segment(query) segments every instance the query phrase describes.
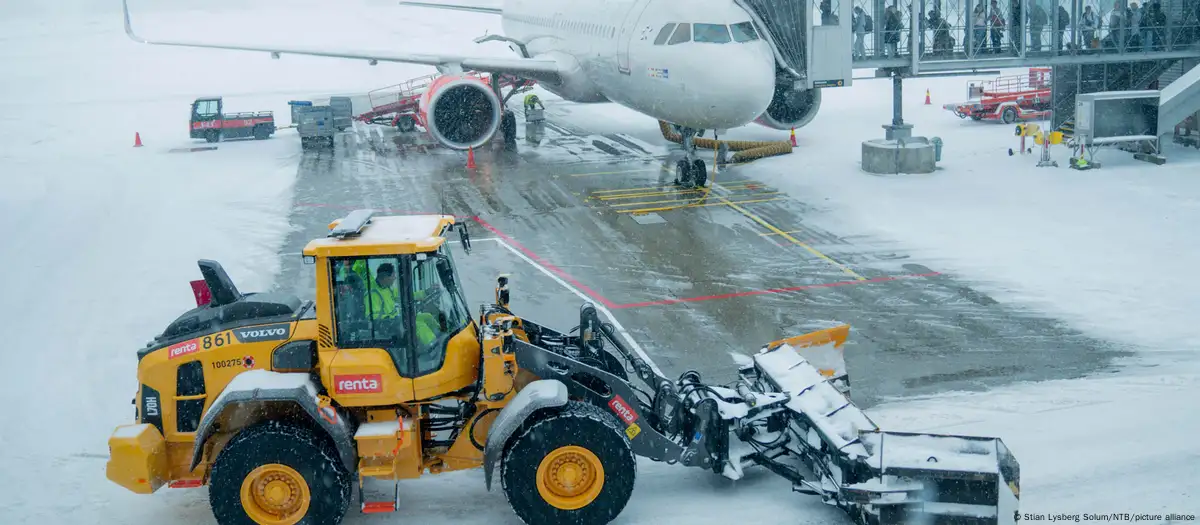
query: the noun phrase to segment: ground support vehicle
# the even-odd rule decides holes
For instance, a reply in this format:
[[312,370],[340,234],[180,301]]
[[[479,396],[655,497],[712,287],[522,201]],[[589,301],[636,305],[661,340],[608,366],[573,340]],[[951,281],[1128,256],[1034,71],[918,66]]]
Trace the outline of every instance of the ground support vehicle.
[[341,96],[335,96],[330,98],[329,105],[332,109],[333,113],[334,125],[337,131],[344,131],[353,126],[353,117],[352,102],[349,97]]
[[1028,74],[1000,77],[981,86],[970,86],[967,102],[945,104],[943,108],[964,119],[999,121],[1009,125],[1019,120],[1041,119],[1049,116],[1051,108],[1051,68],[1030,68]]
[[299,105],[293,107],[293,111],[297,119],[297,131],[300,137],[302,150],[322,145],[329,149],[333,149],[335,141],[336,126],[333,108],[327,105],[318,106],[314,105],[305,106]]
[[[470,234],[451,216],[377,216],[363,209],[331,223],[328,237],[312,240],[302,251],[316,278],[315,301],[268,293],[241,294],[217,262],[202,259],[197,306],[169,324],[163,333],[139,351],[134,423],[119,426],[110,437],[107,478],[136,493],[151,494],[163,486],[207,487],[218,523],[336,523],[347,513],[357,483],[360,512],[396,511],[400,479],[482,466],[488,489],[499,483],[515,513],[526,523],[604,524],[621,514],[635,486],[635,456],[709,470],[736,480],[757,464],[793,482],[794,489],[845,510],[857,523],[900,523],[927,518],[939,523],[1015,523],[1019,491],[1019,463],[998,438],[888,432],[880,429],[848,399],[850,385],[841,349],[850,331],[847,324],[773,342],[739,362],[739,379],[725,386],[707,385],[695,371],[670,380],[641,352],[632,350],[589,302],[580,306],[579,325],[563,333],[509,311],[508,276],[498,277],[494,300],[471,317],[446,235],[457,228],[461,245],[470,254]],[[368,477],[396,484],[391,501],[364,501],[362,485]]]
[[224,139],[253,137],[258,140],[265,140],[275,133],[276,129],[273,111],[244,112],[227,114],[223,112],[223,97],[205,97],[194,100],[191,106],[190,129],[190,137],[194,139],[203,138],[211,144]]

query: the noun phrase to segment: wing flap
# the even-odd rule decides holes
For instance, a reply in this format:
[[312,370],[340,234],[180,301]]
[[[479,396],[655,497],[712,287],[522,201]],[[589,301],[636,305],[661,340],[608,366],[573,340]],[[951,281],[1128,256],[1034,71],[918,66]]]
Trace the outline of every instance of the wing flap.
[[373,65],[378,62],[391,62],[426,65],[444,68],[508,74],[543,82],[557,83],[561,80],[557,63],[551,60],[493,57],[471,57],[451,55],[412,54],[370,50],[340,50],[286,46],[246,46],[184,41],[150,41],[134,33],[126,0],[123,0],[125,31],[130,39],[145,44],[270,53],[277,58],[280,54],[291,54],[324,57],[365,60]]
[[502,15],[503,11],[499,8],[493,8],[455,4],[439,4],[423,2],[409,1],[400,1],[399,5],[437,9],[455,10],[488,14]]

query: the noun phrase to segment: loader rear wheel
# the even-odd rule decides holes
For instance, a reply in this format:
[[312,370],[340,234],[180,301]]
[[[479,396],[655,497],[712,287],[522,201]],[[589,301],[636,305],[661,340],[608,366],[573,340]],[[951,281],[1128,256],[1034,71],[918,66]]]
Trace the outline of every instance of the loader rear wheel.
[[270,421],[242,431],[232,438],[219,455],[213,468],[210,481],[210,505],[219,524],[226,525],[294,525],[298,523],[338,523],[348,510],[352,492],[351,478],[331,444],[309,429],[275,421]]
[[624,429],[613,416],[590,404],[570,401],[565,406],[535,414],[522,432],[510,440],[503,455],[501,478],[505,495],[516,514],[527,524],[556,523],[571,523],[580,525],[607,524],[620,514],[631,496],[636,475],[636,462]]

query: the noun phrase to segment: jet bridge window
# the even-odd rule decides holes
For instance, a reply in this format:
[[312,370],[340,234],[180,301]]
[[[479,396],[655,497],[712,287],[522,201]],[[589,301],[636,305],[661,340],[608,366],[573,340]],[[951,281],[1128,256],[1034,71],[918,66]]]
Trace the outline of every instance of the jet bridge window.
[[757,40],[758,36],[751,22],[744,22],[730,25],[730,29],[732,33],[732,37],[735,42],[742,43]]
[[661,29],[654,42],[654,45],[662,45],[666,43],[672,32],[676,24],[677,23],[666,23]]
[[688,23],[680,23],[668,42],[668,45],[672,45],[689,42],[691,41],[691,25]]
[[715,43],[720,44],[732,42],[727,26],[720,24],[706,24],[698,23],[694,25],[694,41],[700,43]]

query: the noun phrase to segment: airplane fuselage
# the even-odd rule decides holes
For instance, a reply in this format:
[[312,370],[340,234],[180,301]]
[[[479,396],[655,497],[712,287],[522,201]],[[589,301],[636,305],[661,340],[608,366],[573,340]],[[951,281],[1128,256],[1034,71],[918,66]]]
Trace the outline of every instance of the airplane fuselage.
[[772,99],[775,79],[775,59],[768,43],[750,27],[750,15],[731,0],[703,0],[699,2],[678,2],[667,0],[605,0],[586,2],[556,2],[549,0],[504,0],[502,23],[505,36],[523,43],[530,58],[550,58],[565,66],[561,84],[542,86],[566,100],[588,103],[611,101],[657,119],[697,129],[728,129],[748,124],[764,112]]

